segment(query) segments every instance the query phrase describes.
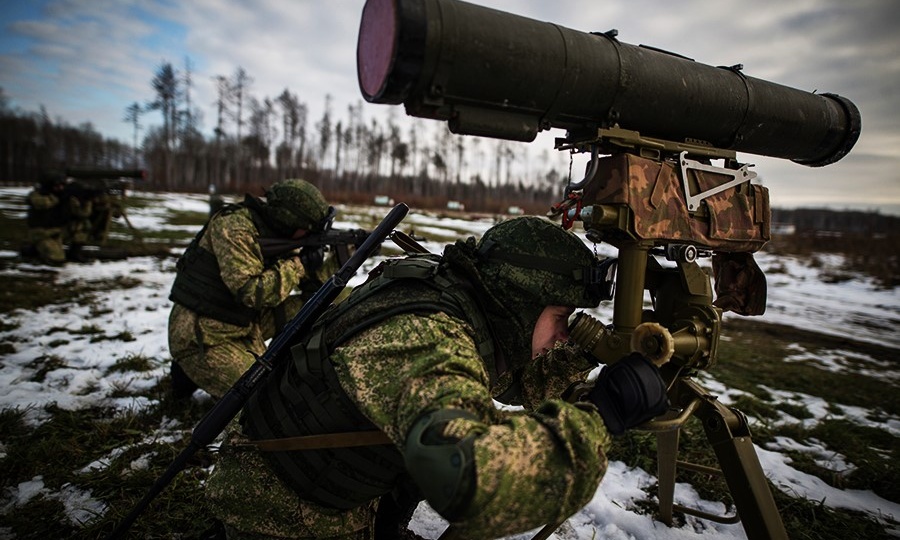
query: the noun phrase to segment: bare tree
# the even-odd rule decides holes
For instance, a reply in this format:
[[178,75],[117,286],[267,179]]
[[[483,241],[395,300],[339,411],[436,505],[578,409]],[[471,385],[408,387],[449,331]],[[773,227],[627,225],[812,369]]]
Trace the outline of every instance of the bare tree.
[[141,128],[140,120],[140,116],[144,111],[143,107],[138,102],[134,102],[126,108],[125,116],[122,120],[133,125],[133,142],[132,146],[133,152],[133,167],[138,168],[138,155],[137,146],[138,134]]
[[[217,98],[215,102],[217,115],[216,127],[214,131],[215,139],[215,148],[214,181],[218,182],[222,182],[222,139],[224,136],[225,118],[230,115],[229,107],[232,100],[233,92],[229,78],[222,75],[218,75],[213,78],[216,84]],[[228,179],[224,179],[224,184],[229,184]]]
[[163,173],[162,184],[164,188],[168,188],[173,175],[171,154],[175,128],[177,121],[177,105],[179,97],[179,82],[176,71],[169,62],[165,62],[158,69],[156,74],[151,83],[156,93],[156,100],[150,103],[150,108],[161,111],[163,118]]
[[358,101],[356,105],[348,105],[348,112],[350,120],[350,127],[347,131],[352,133],[352,138],[355,143],[356,149],[355,177],[359,178],[364,154],[364,144],[365,124],[362,118],[362,102]]
[[343,130],[342,141],[343,139],[343,145],[347,150],[345,150],[345,154],[351,147],[353,143],[354,139],[354,130],[349,126]]
[[156,96],[154,101],[150,103],[150,108],[154,110],[160,110],[163,117],[163,125],[164,143],[166,150],[172,150],[177,119],[177,102],[180,92],[177,74],[171,63],[166,62],[159,67],[152,83]]
[[282,127],[283,141],[276,154],[276,164],[279,170],[284,172],[288,177],[294,176],[294,153],[302,119],[305,124],[305,105],[301,110],[301,103],[296,95],[285,89],[276,99],[282,110]]
[[274,113],[274,105],[271,99],[267,98],[261,101],[251,97],[248,102],[248,107],[250,111],[249,120],[249,132],[243,143],[249,151],[255,166],[260,169],[264,169],[269,163],[269,158],[271,154],[271,147],[276,134],[272,121]]
[[461,179],[465,161],[464,159],[465,151],[465,139],[461,136],[456,136],[454,139],[454,148],[456,152],[456,182],[457,184],[461,183]]
[[385,147],[385,138],[379,125],[374,117],[371,123],[371,128],[367,130],[366,137],[367,142],[366,147],[366,160],[369,167],[369,174],[377,178],[380,174],[381,162]]
[[399,127],[395,124],[391,123],[389,126],[389,140],[391,164],[390,177],[393,181],[398,173],[398,164],[401,176],[408,162],[409,156],[409,145],[405,142],[401,140]]
[[344,140],[342,123],[338,120],[334,130],[335,145],[336,147],[335,154],[334,177],[338,178],[340,174],[341,162],[341,157],[342,147]]
[[197,131],[198,112],[195,111],[191,100],[191,92],[193,85],[192,63],[189,57],[185,57],[185,65],[182,79],[184,90],[183,89],[185,107],[183,113],[184,121],[182,127],[182,135],[183,139],[187,139],[192,138]]
[[179,111],[179,133],[181,148],[179,168],[181,177],[186,184],[195,188],[203,186],[208,176],[206,162],[196,159],[204,144],[203,138],[198,127],[202,118],[202,113],[194,107],[191,97],[191,92],[193,88],[193,66],[189,57],[185,57],[185,64],[181,80],[183,88],[182,92],[184,108]]
[[326,153],[331,143],[332,131],[331,110],[330,112],[332,98],[330,94],[326,94],[325,99],[325,107],[323,116],[316,126],[319,133],[319,158],[320,162],[319,167],[324,169]]
[[[419,169],[419,128],[421,124],[417,119],[413,119],[409,127],[408,136],[409,136],[410,152],[410,159],[413,176],[418,178],[422,172]],[[421,182],[415,182],[414,185],[415,194],[419,194],[417,190]]]
[[231,87],[233,91],[231,95],[235,102],[237,108],[235,114],[237,129],[237,151],[236,160],[237,166],[236,183],[240,184],[241,180],[241,172],[243,165],[241,153],[241,144],[243,121],[243,106],[247,91],[252,82],[252,78],[250,78],[242,67],[238,67],[233,77]]
[[515,150],[513,145],[507,141],[503,141],[506,143],[502,147],[503,149],[501,158],[504,160],[506,173],[505,182],[509,186],[512,182],[512,164],[515,160],[516,156]]

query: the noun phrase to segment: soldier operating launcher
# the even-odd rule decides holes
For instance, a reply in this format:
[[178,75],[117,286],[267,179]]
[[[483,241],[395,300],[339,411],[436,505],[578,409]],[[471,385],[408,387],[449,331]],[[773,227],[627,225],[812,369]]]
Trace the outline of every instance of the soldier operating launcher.
[[700,143],[718,148],[788,159],[809,166],[823,166],[841,159],[854,145],[860,133],[860,113],[853,103],[839,95],[810,93],[744,75],[740,66],[714,67],[650,47],[630,45],[616,40],[616,32],[586,33],[455,0],[368,0],[363,12],[358,41],[358,76],[362,94],[371,103],[404,104],[409,115],[448,121],[452,132],[531,142],[539,130],[562,128],[569,131],[569,142],[577,142],[584,132],[593,137],[598,128],[618,127],[668,141]]
[[[556,140],[557,149],[592,154],[584,180],[567,184],[563,200],[550,208],[566,229],[580,221],[589,240],[613,245],[619,253],[598,267],[614,304],[612,324],[605,324],[582,312],[576,315],[569,332],[573,342],[599,363],[615,366],[623,356],[635,354],[654,362],[666,383],[670,409],[638,428],[657,433],[659,518],[671,525],[676,511],[721,523],[742,523],[750,540],[788,538],[753,445],[746,416],[722,403],[696,383],[694,375],[715,365],[724,312],[761,316],[766,306],[766,280],[752,255],[771,239],[768,187],[752,182],[757,174],[737,160],[737,151],[780,158],[816,168],[836,162],[850,151],[860,135],[861,117],[854,103],[839,95],[810,93],[745,75],[740,66],[714,67],[650,47],[618,42],[616,32],[586,33],[455,0],[368,0],[362,12],[357,54],[360,90],[369,103],[404,104],[408,115],[447,121],[451,132],[531,142],[540,130],[564,128],[567,136]],[[679,437],[690,417],[699,418],[737,510],[730,515],[716,515],[674,503],[676,470],[710,473],[713,469],[677,460]],[[597,389],[589,383],[566,392],[565,399],[582,401]],[[546,540],[561,523],[549,523],[532,540]],[[697,263],[699,257],[712,257],[711,272]],[[649,292],[652,310],[643,302]],[[456,537],[451,529],[442,540]]]

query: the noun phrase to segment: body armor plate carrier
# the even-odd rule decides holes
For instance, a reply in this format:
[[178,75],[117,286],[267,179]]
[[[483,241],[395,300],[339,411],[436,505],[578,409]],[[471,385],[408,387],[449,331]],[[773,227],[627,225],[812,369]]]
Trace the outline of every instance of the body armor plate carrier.
[[[169,299],[203,316],[208,317],[234,325],[247,327],[258,315],[256,310],[240,303],[222,279],[219,265],[215,255],[198,244],[209,226],[208,222],[194,238],[176,264],[177,273],[170,294]],[[224,215],[247,207],[245,203],[225,205],[216,215]],[[248,208],[254,222],[259,230],[261,219],[252,208]]]
[[[484,316],[466,282],[456,276],[432,254],[385,261],[371,273],[368,281],[355,289],[345,301],[330,308],[315,325],[306,340],[292,347],[292,361],[283,363],[248,400],[241,418],[245,433],[254,440],[370,430],[377,429],[356,407],[341,387],[335,371],[328,359],[330,352],[361,331],[399,314],[443,312],[465,321],[475,330],[474,340],[483,359],[493,363],[494,349]],[[354,508],[389,492],[400,483],[405,469],[403,456],[394,445],[369,446],[313,450],[264,452],[264,456],[280,477],[304,499],[335,509]]]

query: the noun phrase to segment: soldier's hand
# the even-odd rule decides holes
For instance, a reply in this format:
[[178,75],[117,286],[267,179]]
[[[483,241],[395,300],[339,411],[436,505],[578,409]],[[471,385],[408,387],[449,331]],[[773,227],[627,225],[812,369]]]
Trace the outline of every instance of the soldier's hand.
[[315,248],[311,247],[304,247],[300,253],[300,259],[307,274],[314,274],[323,264],[325,252],[323,245]]
[[666,411],[669,405],[665,385],[655,365],[642,355],[635,352],[613,364],[606,366],[600,373],[593,389],[587,397],[598,409],[610,433],[614,435],[620,435],[628,429],[635,427]]

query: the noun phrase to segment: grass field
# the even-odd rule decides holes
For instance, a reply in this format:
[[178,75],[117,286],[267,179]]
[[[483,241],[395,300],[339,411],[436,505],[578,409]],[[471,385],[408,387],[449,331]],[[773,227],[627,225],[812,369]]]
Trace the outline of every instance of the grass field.
[[[849,505],[832,504],[830,493],[861,493],[900,505],[900,362],[897,347],[799,328],[728,317],[716,365],[698,379],[704,386],[748,415],[764,467],[788,467],[835,490],[817,496],[779,486],[779,475],[773,475],[773,493],[791,539],[856,539],[896,538],[900,533],[899,515],[874,515]],[[104,538],[187,444],[191,429],[211,407],[211,400],[194,398],[187,406],[168,397],[167,355],[133,352],[103,365],[97,380],[112,381],[102,389],[108,399],[80,406],[49,402],[33,406],[12,406],[0,409],[0,538]],[[0,300],[0,373],[11,368],[31,340],[46,336],[43,353],[30,358],[9,384],[51,387],[71,383],[79,369],[65,352],[75,342],[97,347],[138,342],[146,337],[137,330],[110,329],[96,322],[116,309],[103,299],[113,291],[137,292],[145,286],[142,274],[71,281],[58,270],[25,263],[15,255],[25,231],[17,201],[0,200],[0,252],[0,274],[4,283]],[[215,447],[197,452],[181,475],[161,494],[131,530],[134,538],[196,538],[213,523],[203,500],[203,483],[216,459]],[[115,222],[109,247],[149,260],[148,266],[171,271],[176,255],[206,218],[197,208],[157,209],[159,197],[147,194],[128,198],[142,239],[138,244],[126,224]],[[655,475],[655,438],[648,433],[633,432],[616,440],[610,458]],[[711,465],[716,463],[699,425],[692,420],[682,438],[681,459]],[[681,472],[677,481],[690,484],[704,500],[731,502],[727,488],[716,479]],[[62,315],[78,309],[89,313],[80,324],[26,329],[31,313],[51,311]],[[632,501],[626,510],[649,517],[654,514],[656,486],[650,485],[643,500]],[[412,220],[418,230],[439,244],[451,240],[454,231],[428,235],[428,220],[420,216]],[[354,211],[353,226],[371,228],[379,212]],[[167,227],[141,230],[141,218],[152,210]],[[102,391],[99,382],[83,385],[73,400]],[[859,254],[846,272],[867,272],[858,266],[866,257]],[[895,284],[881,274],[874,277],[889,291]],[[679,532],[690,522],[684,515],[675,515]],[[821,252],[798,254],[814,264]],[[140,405],[124,408],[122,399]],[[782,242],[778,249],[790,250],[790,243]],[[871,264],[879,269],[896,262]],[[556,538],[581,538],[560,533]],[[166,289],[153,294],[165,297]],[[667,538],[664,527],[658,537]]]

